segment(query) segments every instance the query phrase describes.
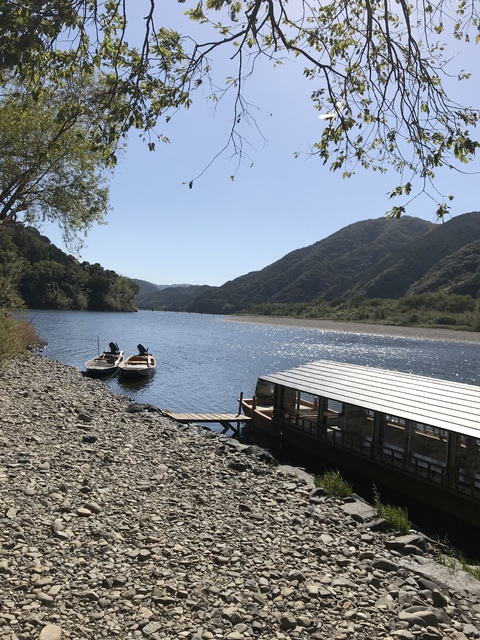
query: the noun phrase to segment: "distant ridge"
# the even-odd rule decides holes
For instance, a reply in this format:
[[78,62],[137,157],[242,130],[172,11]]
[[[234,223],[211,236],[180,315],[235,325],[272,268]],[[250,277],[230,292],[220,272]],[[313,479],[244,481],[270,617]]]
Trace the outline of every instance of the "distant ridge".
[[207,285],[167,285],[162,288],[158,286],[144,281],[134,280],[140,287],[139,293],[136,298],[136,303],[139,308],[149,308],[179,310],[186,310],[189,304],[200,295],[213,288]]
[[131,278],[132,281],[139,285],[139,295],[140,297],[151,293],[163,290],[167,288],[188,287],[192,285],[187,284],[173,284],[169,285],[165,284],[155,284],[141,279]]
[[399,219],[388,220],[383,217],[354,223],[307,247],[295,250],[262,270],[249,273],[217,287],[201,286],[171,287],[162,291],[153,291],[137,298],[137,304],[148,302],[149,306],[207,313],[227,314],[246,310],[251,304],[309,302],[319,298],[331,299],[340,297],[395,298],[422,292],[460,293],[478,297],[480,286],[480,212],[471,212],[453,218],[442,224],[435,224],[419,218],[406,216]]

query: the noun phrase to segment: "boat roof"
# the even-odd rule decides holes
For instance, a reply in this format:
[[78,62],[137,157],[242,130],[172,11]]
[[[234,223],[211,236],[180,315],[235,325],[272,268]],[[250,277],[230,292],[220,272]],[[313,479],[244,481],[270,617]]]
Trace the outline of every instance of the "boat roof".
[[343,402],[443,429],[474,437],[480,439],[480,387],[473,385],[370,367],[332,361],[319,360],[302,365],[286,371],[260,376],[262,380],[315,395]]

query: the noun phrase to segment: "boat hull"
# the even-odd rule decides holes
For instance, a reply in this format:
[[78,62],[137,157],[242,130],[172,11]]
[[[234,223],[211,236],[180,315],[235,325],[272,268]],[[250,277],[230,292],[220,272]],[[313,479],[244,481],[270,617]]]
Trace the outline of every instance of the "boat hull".
[[156,359],[150,354],[145,355],[137,355],[129,357],[121,363],[118,370],[121,377],[135,379],[148,377],[154,374],[156,367]]
[[105,352],[95,357],[85,363],[85,374],[91,377],[104,377],[115,374],[118,370],[119,366],[123,361],[123,351],[116,354]]

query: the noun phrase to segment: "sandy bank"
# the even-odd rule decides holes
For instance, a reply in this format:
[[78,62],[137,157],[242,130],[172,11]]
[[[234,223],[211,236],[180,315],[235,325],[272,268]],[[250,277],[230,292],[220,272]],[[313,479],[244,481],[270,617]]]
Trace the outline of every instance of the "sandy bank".
[[293,327],[313,329],[328,332],[332,331],[376,335],[421,339],[438,340],[472,343],[480,343],[480,332],[457,331],[453,330],[415,327],[405,327],[349,322],[342,322],[333,320],[317,319],[304,319],[289,317],[276,317],[257,315],[234,315],[227,316],[227,320],[232,321]]

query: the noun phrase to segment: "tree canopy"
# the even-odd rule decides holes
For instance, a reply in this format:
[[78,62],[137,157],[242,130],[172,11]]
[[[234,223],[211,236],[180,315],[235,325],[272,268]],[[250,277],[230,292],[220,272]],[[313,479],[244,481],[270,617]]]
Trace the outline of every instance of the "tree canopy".
[[77,105],[73,106],[63,90],[56,88],[44,89],[38,97],[33,97],[25,86],[11,81],[0,99],[0,148],[4,151],[0,155],[0,222],[13,222],[19,220],[34,225],[46,220],[58,222],[67,240],[78,231],[87,230],[91,225],[102,221],[108,208],[108,185],[109,161],[105,154],[105,147],[92,139],[91,123],[95,122],[94,93],[95,84],[82,84],[77,90],[79,98]]
[[98,264],[80,263],[72,256],[64,253],[33,228],[5,223],[0,226],[0,308],[22,307],[73,310],[117,311],[136,311],[135,297],[139,288],[133,281],[104,268]]
[[[479,4],[476,0],[420,0],[410,4],[402,0],[345,0],[288,2],[284,0],[205,0],[197,4],[179,0],[185,10],[185,23],[172,29],[154,0],[144,2],[121,0],[29,0],[0,2],[0,79],[5,83],[11,73],[31,88],[34,97],[60,83],[67,83],[73,74],[102,75],[104,120],[91,124],[98,144],[114,145],[134,127],[142,132],[153,150],[156,137],[166,139],[159,127],[180,107],[189,107],[197,88],[209,81],[215,100],[233,92],[234,115],[230,141],[236,153],[243,156],[242,137],[237,134],[237,125],[249,115],[244,84],[255,71],[258,59],[264,57],[274,65],[287,63],[292,57],[301,62],[299,69],[312,82],[311,100],[324,125],[310,151],[333,171],[341,171],[346,178],[360,167],[384,173],[389,166],[399,173],[399,183],[390,195],[406,198],[400,205],[392,207],[391,215],[401,216],[409,199],[419,190],[428,192],[436,200],[439,217],[447,213],[449,196],[440,192],[434,184],[435,172],[440,167],[460,169],[472,159],[480,143],[473,133],[479,119],[479,107],[458,103],[452,93],[452,79],[468,80],[470,71],[455,68],[455,54],[459,48],[474,47],[480,39]],[[129,15],[143,11],[143,34],[139,42],[127,43]],[[225,78],[213,80],[219,55],[233,65]],[[111,158],[116,154],[110,146]]]

